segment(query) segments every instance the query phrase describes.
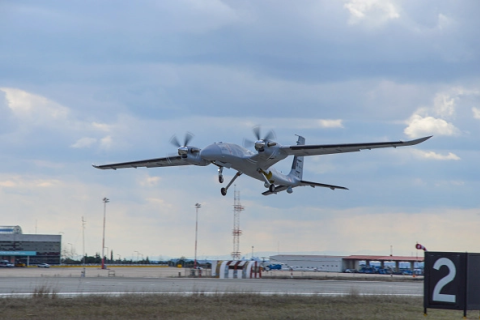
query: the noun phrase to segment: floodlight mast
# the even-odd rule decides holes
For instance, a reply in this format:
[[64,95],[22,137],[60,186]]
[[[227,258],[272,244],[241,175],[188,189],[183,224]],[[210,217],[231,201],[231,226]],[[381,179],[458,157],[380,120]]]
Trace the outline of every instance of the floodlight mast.
[[198,225],[198,209],[201,208],[201,204],[197,203],[195,204],[196,210],[196,221],[195,238],[195,250],[194,265],[194,269],[197,269],[197,243]]
[[103,199],[104,205],[104,211],[103,224],[103,228],[102,247],[102,256],[101,265],[101,269],[106,269],[105,264],[104,247],[105,249],[105,233],[106,215],[106,204],[110,201],[108,198],[104,197]]

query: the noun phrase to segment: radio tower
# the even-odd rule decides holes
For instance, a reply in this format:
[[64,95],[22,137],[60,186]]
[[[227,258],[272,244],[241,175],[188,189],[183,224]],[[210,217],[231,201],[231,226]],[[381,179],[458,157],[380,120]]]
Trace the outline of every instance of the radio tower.
[[236,185],[234,185],[234,216],[233,233],[232,231],[233,237],[233,251],[231,255],[233,260],[237,260],[240,259],[241,254],[239,250],[239,238],[242,233],[240,229],[240,212],[244,210],[244,208],[240,203],[240,191],[236,191]]

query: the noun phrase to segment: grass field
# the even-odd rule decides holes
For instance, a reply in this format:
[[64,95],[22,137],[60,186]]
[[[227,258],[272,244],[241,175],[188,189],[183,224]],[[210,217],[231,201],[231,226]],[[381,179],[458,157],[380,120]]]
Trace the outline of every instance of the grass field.
[[[200,293],[188,296],[170,295],[138,295],[128,294],[121,296],[87,296],[71,298],[61,298],[47,288],[40,288],[31,296],[19,298],[15,297],[0,298],[0,318],[5,319],[409,319],[461,319],[463,315],[462,311],[440,310],[428,310],[428,318],[423,315],[422,298],[383,296],[360,296],[354,293],[341,297],[309,296],[282,295],[268,296],[253,294],[226,294],[204,295]],[[472,312],[469,318],[478,320],[478,312]]]

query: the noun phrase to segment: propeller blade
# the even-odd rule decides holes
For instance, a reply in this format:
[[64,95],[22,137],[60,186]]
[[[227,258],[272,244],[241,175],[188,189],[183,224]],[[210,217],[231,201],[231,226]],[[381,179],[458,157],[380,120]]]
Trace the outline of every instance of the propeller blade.
[[178,148],[181,147],[180,142],[179,142],[177,137],[175,136],[177,135],[173,135],[170,140],[170,143]]
[[253,131],[257,140],[261,140],[260,131],[260,126],[255,126],[253,129]]
[[267,140],[271,140],[276,138],[275,132],[272,130],[270,130],[264,138],[263,140],[265,141]]
[[248,139],[244,138],[243,141],[243,145],[245,148],[249,148],[254,146],[255,143],[253,143],[255,142]]
[[183,146],[187,146],[194,136],[192,133],[188,132],[185,135],[184,143]]

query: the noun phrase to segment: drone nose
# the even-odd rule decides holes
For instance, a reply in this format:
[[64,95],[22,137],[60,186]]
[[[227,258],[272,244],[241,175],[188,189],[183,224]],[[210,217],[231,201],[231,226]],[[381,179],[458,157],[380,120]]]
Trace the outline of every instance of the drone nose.
[[216,159],[220,154],[221,156],[221,149],[217,145],[213,144],[206,147],[201,150],[200,155],[203,159],[210,161],[212,161]]

